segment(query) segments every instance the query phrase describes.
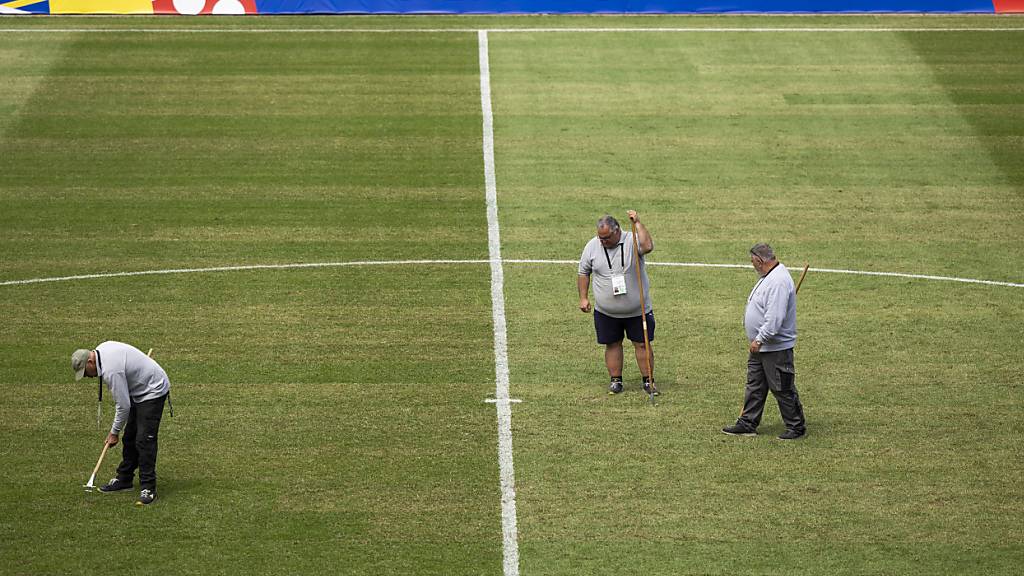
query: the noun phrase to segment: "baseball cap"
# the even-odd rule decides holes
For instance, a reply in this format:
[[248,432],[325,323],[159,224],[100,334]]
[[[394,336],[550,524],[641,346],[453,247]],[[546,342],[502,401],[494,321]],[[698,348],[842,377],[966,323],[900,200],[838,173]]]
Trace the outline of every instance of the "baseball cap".
[[78,349],[71,355],[71,367],[75,374],[76,381],[83,378],[86,367],[90,354],[90,350],[84,349]]

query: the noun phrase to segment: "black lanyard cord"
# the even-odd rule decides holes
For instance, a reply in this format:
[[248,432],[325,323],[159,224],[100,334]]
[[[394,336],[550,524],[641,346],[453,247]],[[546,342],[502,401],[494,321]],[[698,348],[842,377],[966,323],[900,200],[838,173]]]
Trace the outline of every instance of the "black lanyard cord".
[[[620,253],[620,264],[625,272],[624,257],[624,253],[623,244],[621,241],[618,246]],[[607,248],[602,246],[604,251],[609,268],[610,271],[613,271],[613,269],[610,257]]]
[[748,302],[750,301],[760,285],[767,277],[773,271],[778,267],[779,263],[780,262],[776,262],[775,266],[772,267],[765,275],[761,277],[755,285],[751,292],[750,296],[748,298]]
[[101,362],[100,355],[97,349],[95,351],[97,376],[98,380],[98,402],[102,402],[102,387]]

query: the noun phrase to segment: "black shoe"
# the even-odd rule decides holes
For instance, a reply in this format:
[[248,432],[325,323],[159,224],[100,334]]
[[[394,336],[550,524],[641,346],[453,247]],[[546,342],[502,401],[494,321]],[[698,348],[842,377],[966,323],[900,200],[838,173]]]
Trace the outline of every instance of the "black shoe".
[[[645,381],[643,384],[643,388],[644,392],[651,396],[652,390],[650,382]],[[660,396],[660,393],[655,386],[653,393],[654,396]]]
[[622,381],[612,381],[609,387],[609,394],[612,395],[621,393],[623,390],[623,385]]
[[110,493],[130,489],[134,486],[132,480],[127,481],[123,481],[117,478],[113,478],[105,485],[99,488],[100,492]]
[[139,497],[135,504],[140,506],[145,505],[151,504],[156,498],[156,494],[155,490],[151,489],[142,489],[140,493]]
[[737,423],[723,428],[722,432],[728,435],[739,436],[756,436],[757,434],[756,430],[751,429],[741,424]]
[[785,432],[778,436],[778,439],[783,440],[791,440],[798,439],[806,435],[806,431],[799,431],[788,429]]

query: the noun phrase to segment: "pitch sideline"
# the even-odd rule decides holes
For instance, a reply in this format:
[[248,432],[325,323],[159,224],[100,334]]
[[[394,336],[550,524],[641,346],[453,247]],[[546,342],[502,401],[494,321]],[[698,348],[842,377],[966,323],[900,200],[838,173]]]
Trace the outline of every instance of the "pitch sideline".
[[855,27],[688,27],[597,27],[589,28],[555,27],[548,28],[534,27],[530,28],[419,28],[397,29],[354,28],[350,29],[334,28],[176,28],[18,28],[0,29],[0,33],[19,34],[49,33],[54,34],[105,33],[162,34],[243,33],[247,34],[290,33],[381,34],[424,33],[432,34],[445,33],[473,34],[486,33],[644,33],[654,32],[671,33],[887,33],[1006,32],[1023,32],[1024,27],[905,27],[883,28]]

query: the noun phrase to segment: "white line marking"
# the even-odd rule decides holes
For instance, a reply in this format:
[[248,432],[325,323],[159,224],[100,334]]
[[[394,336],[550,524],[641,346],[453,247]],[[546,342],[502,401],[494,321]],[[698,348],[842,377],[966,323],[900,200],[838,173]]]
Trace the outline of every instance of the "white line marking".
[[602,33],[667,32],[682,33],[827,33],[836,32],[840,33],[909,32],[940,32],[973,31],[981,32],[1024,31],[1024,28],[845,28],[809,27],[756,27],[748,28],[716,27],[707,28],[689,27],[641,28],[612,28],[514,28],[490,29],[491,32],[511,33],[516,32],[537,33],[546,32],[579,33],[589,32]]
[[[1024,283],[1017,283],[964,278],[902,273],[866,271],[822,268],[811,268],[807,269],[812,272],[869,276],[892,277],[966,283],[1009,287],[1024,288]],[[728,268],[737,268],[748,269],[750,265],[728,264],[671,263],[664,263],[648,262],[648,265],[680,267],[705,267]]]
[[154,275],[261,270],[278,270],[312,268],[342,267],[384,265],[419,265],[442,264],[477,264],[488,263],[490,260],[396,260],[394,261],[355,261],[339,262],[245,265],[199,268],[187,268],[90,274],[58,277],[41,278],[22,280],[12,280],[0,282],[0,286],[9,285],[17,285],[76,280]]
[[[870,276],[904,278],[965,283],[1020,288],[1024,288],[1024,283],[1019,283],[966,278],[891,272],[848,270],[844,269],[814,268],[807,269],[812,272]],[[684,263],[647,261],[647,265],[654,266],[679,267],[714,268],[750,269],[750,264]],[[579,264],[573,260],[542,260],[520,259],[507,259],[503,262],[522,264]]]
[[506,399],[502,399],[488,398],[483,402],[488,403],[496,403],[494,404],[503,403],[520,403],[523,401],[520,399],[511,399],[513,398]]
[[928,275],[885,272],[847,270],[841,269],[809,268],[809,271],[828,273],[886,277],[897,277],[901,278],[956,282],[1011,287],[1024,288],[1024,283],[1016,283],[975,279]]
[[483,150],[488,226],[488,241],[491,275],[492,314],[493,318],[496,380],[496,403],[498,423],[498,446],[501,490],[504,576],[519,576],[519,560],[511,420],[511,405],[509,401],[509,374],[505,309],[503,289],[503,269],[501,257],[494,154],[493,115],[492,110],[487,31],[479,31],[478,38],[481,101],[483,121]]
[[[338,267],[406,265],[441,265],[488,264],[492,260],[482,259],[464,259],[462,260],[405,260],[383,261],[361,261],[252,265],[227,266],[203,268],[187,268],[90,274],[17,280],[0,281],[0,286],[26,285],[52,282],[154,275],[262,270],[308,269]],[[878,271],[864,271],[811,267],[809,271],[824,273],[902,278],[965,283],[1020,288],[1024,288],[1024,283],[953,277]],[[647,264],[653,266],[740,269],[750,269],[750,264],[681,263],[648,261]],[[573,260],[530,259],[502,259],[501,263],[518,264],[545,264],[576,265],[579,261]]]
[[[1024,32],[1024,27],[934,27],[869,28],[789,27],[753,27],[749,28],[735,27],[653,27],[649,28],[627,27],[602,27],[598,28],[494,28],[485,30],[461,28],[358,29],[300,28],[293,29],[189,28],[16,28],[0,29],[0,33],[51,33],[68,34],[91,33],[130,33],[153,34],[172,33],[192,34],[215,33],[219,34],[230,33],[255,34],[281,33],[285,34],[300,33],[354,33],[377,34],[426,33],[454,33],[465,34],[485,32],[502,33],[646,33],[650,32],[683,33],[858,33],[999,32]],[[770,18],[776,15],[764,14]]]

